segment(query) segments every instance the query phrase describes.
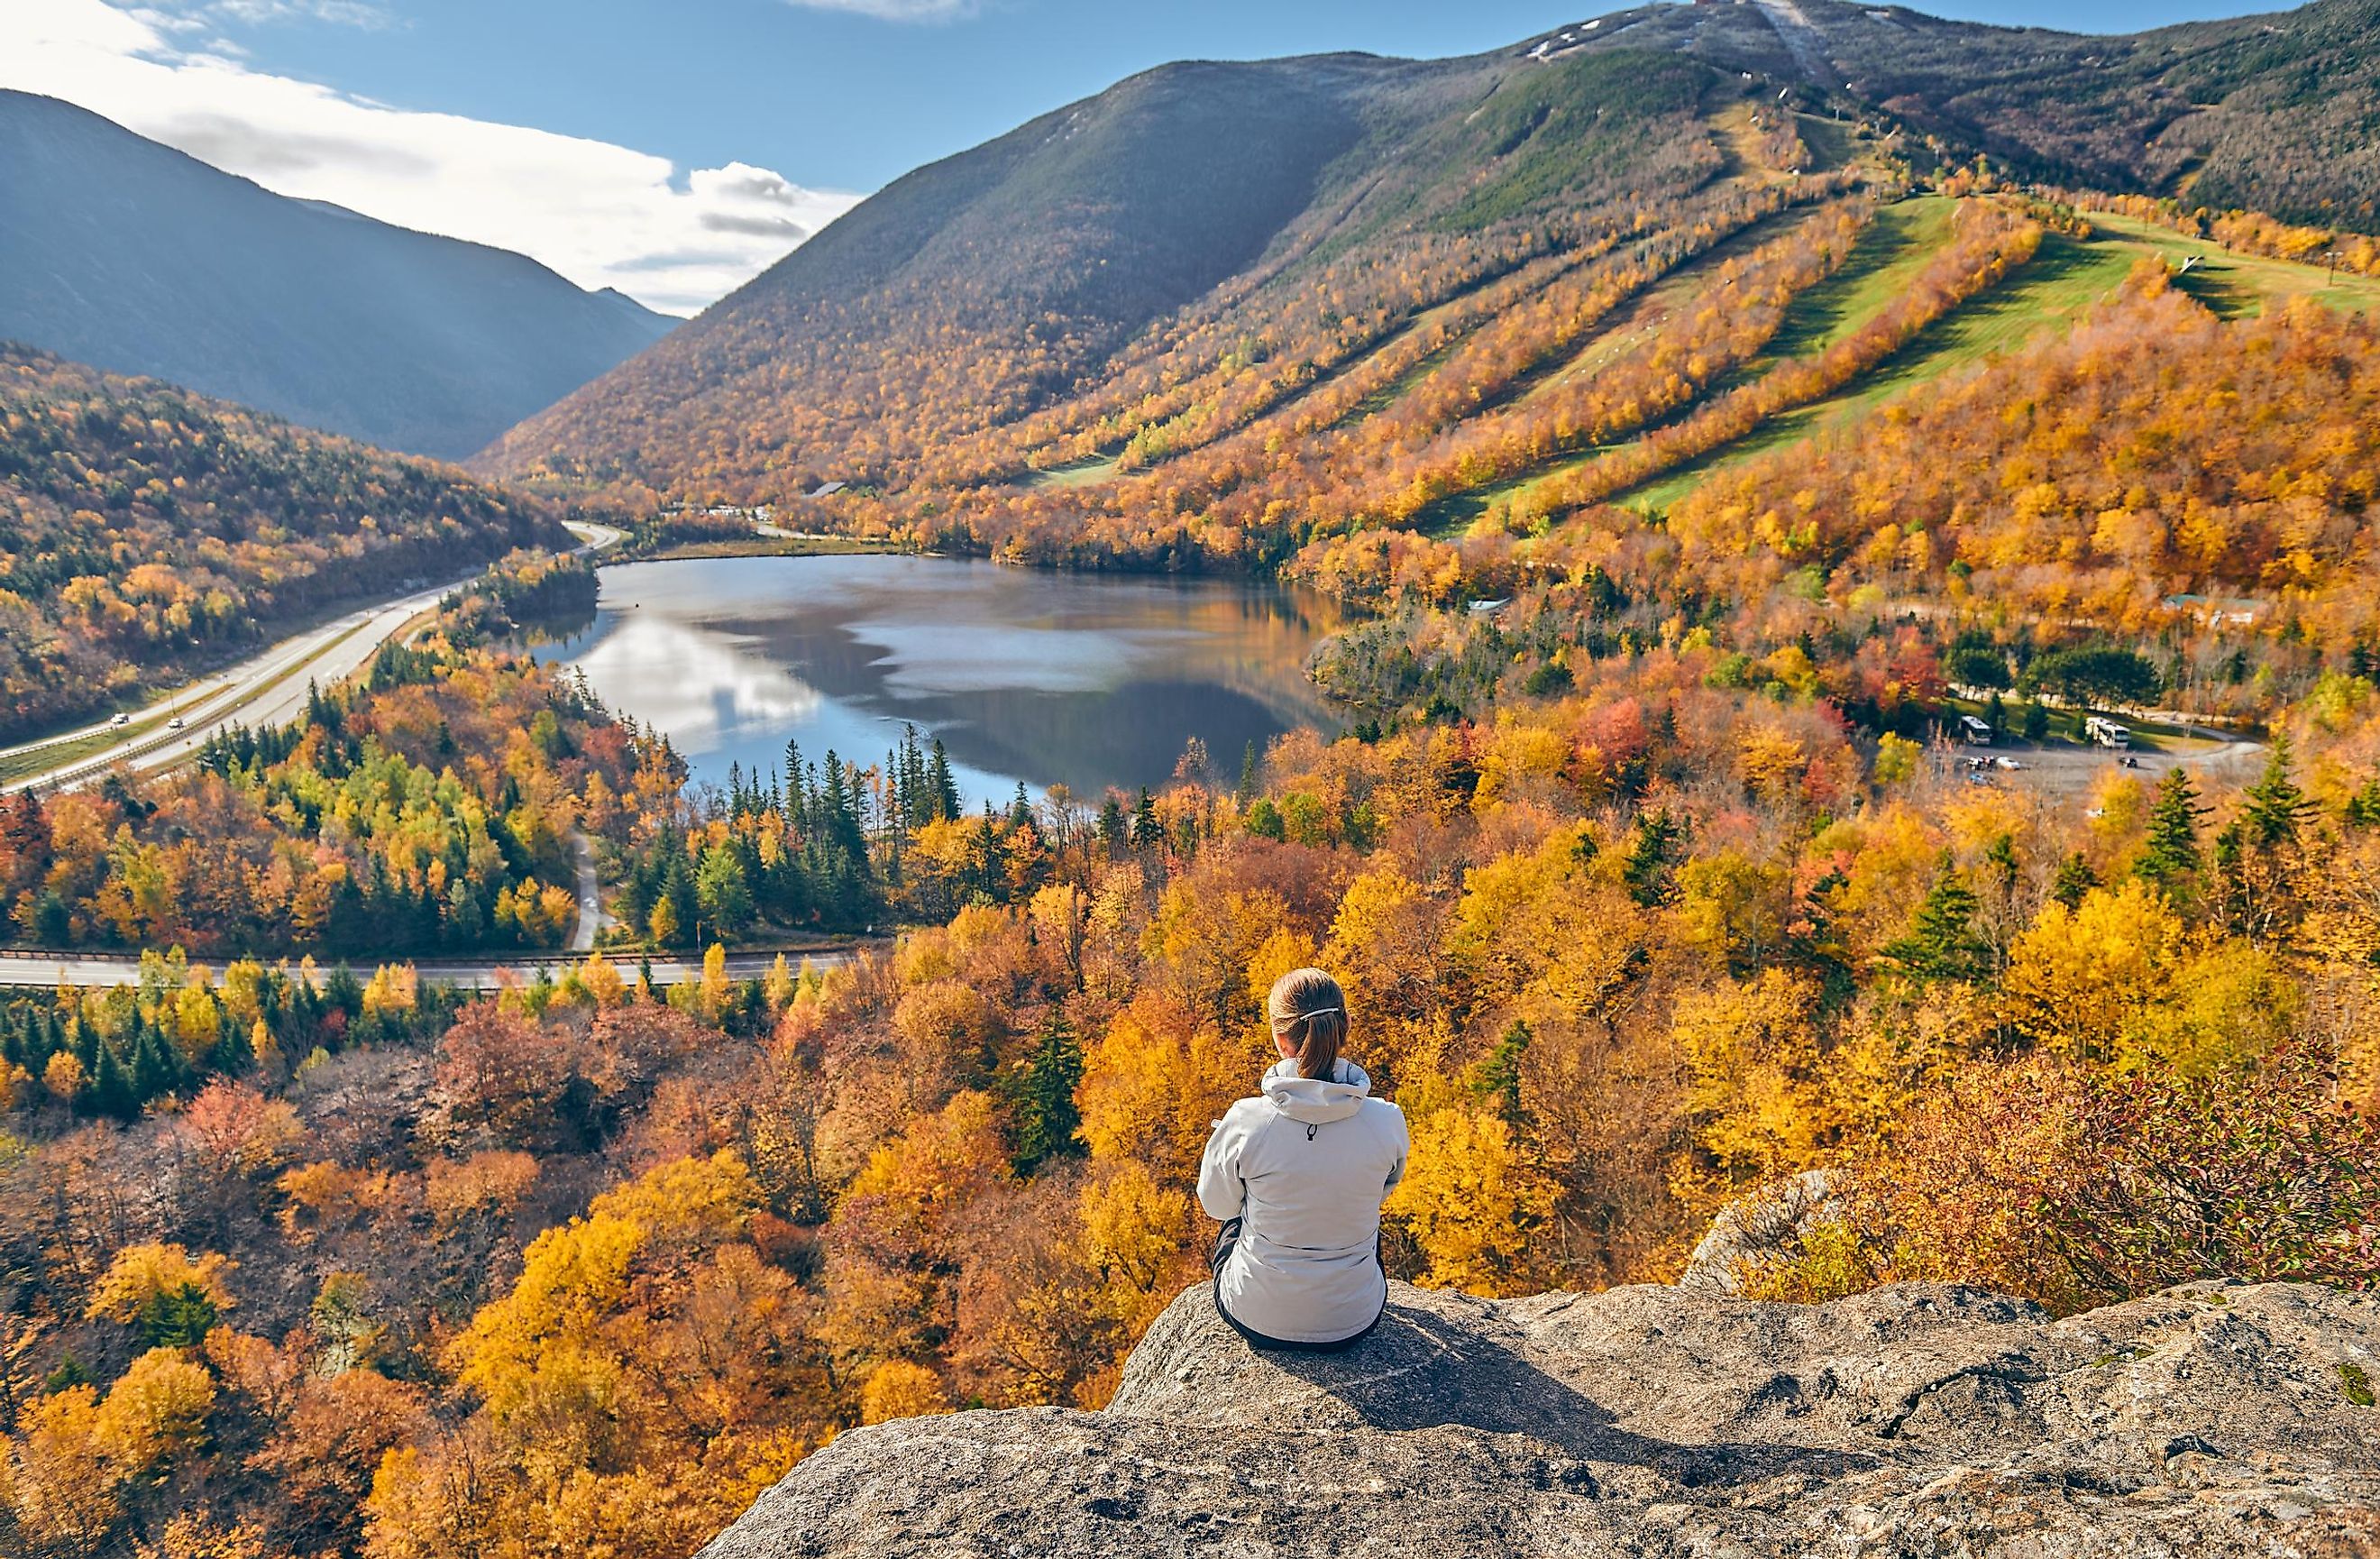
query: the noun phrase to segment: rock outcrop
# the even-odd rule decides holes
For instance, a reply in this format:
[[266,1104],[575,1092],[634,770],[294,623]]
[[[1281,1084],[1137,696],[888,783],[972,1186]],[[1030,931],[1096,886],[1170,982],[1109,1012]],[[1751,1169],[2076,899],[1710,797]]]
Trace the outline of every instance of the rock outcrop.
[[1798,1248],[1804,1231],[1813,1224],[1840,1214],[1826,1170],[1811,1169],[1791,1176],[1767,1194],[1737,1200],[1723,1209],[1694,1249],[1677,1283],[1680,1287],[1730,1294],[1738,1292],[1740,1269],[1746,1263],[1790,1255]]
[[1340,1357],[1257,1354],[1223,1325],[1203,1286],[1177,1298],[1133,1355],[1114,1403],[1098,1414],[1043,1407],[909,1419],[853,1431],[801,1464],[704,1552],[705,1559],[820,1559],[824,1556],[1258,1554],[1620,1556],[1798,1554],[2087,1556],[2380,1556],[2380,1301],[2302,1285],[2201,1284],[2058,1321],[2028,1303],[1961,1286],[1900,1285],[1823,1306],[1763,1305],[1667,1286],[1494,1301],[1393,1285],[1390,1313],[1367,1341]]

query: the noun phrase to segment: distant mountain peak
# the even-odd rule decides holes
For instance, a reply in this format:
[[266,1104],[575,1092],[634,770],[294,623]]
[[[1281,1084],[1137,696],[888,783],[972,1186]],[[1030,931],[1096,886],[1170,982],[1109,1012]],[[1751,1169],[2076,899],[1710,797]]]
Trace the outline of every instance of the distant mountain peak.
[[106,370],[156,377],[391,449],[457,458],[658,339],[676,323],[613,292],[585,292],[527,255],[393,225],[326,201],[285,198],[59,99],[0,89],[0,334]]

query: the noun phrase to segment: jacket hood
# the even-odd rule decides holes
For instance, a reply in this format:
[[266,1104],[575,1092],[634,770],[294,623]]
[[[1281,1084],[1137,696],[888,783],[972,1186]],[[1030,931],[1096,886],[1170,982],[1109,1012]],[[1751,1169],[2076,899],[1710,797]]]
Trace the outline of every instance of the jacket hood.
[[1294,1060],[1283,1060],[1267,1071],[1261,1081],[1262,1093],[1281,1114],[1305,1124],[1319,1124],[1349,1118],[1357,1113],[1369,1092],[1370,1081],[1366,1072],[1342,1057],[1335,1064],[1331,1079],[1308,1079],[1298,1075]]

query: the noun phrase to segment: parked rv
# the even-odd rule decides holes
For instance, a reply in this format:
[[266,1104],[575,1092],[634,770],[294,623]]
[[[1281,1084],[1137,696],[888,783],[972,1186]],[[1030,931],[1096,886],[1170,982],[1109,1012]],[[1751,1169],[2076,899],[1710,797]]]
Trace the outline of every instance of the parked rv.
[[2119,749],[2129,748],[2131,735],[2128,727],[2115,721],[2093,714],[2084,719],[2082,730],[2086,739],[2102,747]]

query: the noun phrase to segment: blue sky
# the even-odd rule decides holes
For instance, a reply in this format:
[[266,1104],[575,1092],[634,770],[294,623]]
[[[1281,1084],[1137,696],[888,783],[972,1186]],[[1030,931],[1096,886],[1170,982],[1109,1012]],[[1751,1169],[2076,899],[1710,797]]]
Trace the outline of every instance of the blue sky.
[[[1253,57],[1341,49],[1423,56],[1477,52],[1614,8],[1513,0],[0,0],[0,84],[59,95],[287,194],[334,201],[393,222],[525,250],[585,286],[615,286],[655,307],[687,314],[750,275],[866,193],[920,163],[961,150],[1144,67],[1180,57]],[[1920,7],[1976,20],[2121,31],[2253,8],[2216,0],[1944,0]]]
[[[970,7],[883,0],[885,10],[928,12],[917,21],[771,0],[389,0],[403,24],[367,37],[337,25],[258,27],[249,33],[258,63],[387,101],[616,140],[702,166],[736,159],[768,165],[802,183],[864,190],[1152,65],[1184,57],[1251,58],[1342,49],[1425,57],[1485,51],[1621,4],[1573,10],[1537,0],[988,0]],[[2113,31],[2258,8],[2236,4],[2150,4],[2136,0],[1963,0],[1923,8],[1978,20]]]

